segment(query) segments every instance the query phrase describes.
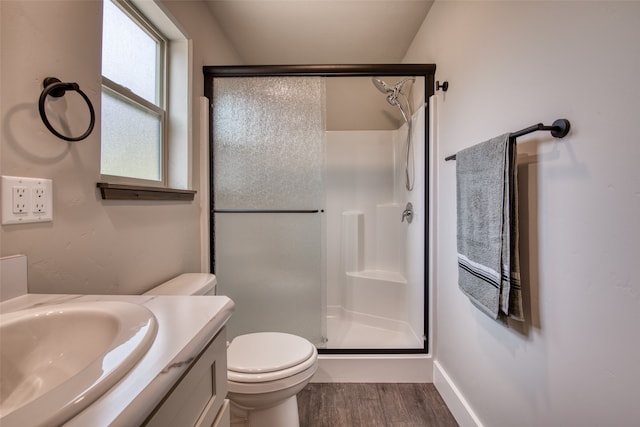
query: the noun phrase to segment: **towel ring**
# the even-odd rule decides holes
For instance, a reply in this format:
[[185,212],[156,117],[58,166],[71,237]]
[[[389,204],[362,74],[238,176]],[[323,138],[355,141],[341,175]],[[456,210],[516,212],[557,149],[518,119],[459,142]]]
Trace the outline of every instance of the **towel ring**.
[[[83,140],[91,134],[95,124],[95,113],[93,105],[87,95],[82,91],[77,83],[64,83],[54,77],[46,77],[43,82],[43,86],[44,88],[39,99],[39,113],[46,127],[56,136],[64,140],[73,142]],[[85,101],[89,109],[90,115],[90,124],[86,131],[81,135],[77,137],[70,137],[60,134],[50,123],[46,115],[44,106],[46,98],[50,95],[56,98],[63,97],[68,90],[76,91]]]

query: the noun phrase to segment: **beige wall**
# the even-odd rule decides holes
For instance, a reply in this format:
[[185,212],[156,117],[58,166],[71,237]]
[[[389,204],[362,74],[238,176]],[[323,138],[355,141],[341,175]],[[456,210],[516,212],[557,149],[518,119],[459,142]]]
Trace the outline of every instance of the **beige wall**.
[[[1,28],[0,101],[0,160],[1,174],[53,179],[53,223],[2,226],[0,232],[0,255],[25,254],[29,257],[28,272],[31,292],[137,293],[184,271],[198,271],[200,267],[200,202],[132,202],[102,201],[94,187],[99,180],[100,138],[100,74],[101,1],[10,1],[2,0],[0,4]],[[208,9],[199,2],[168,1],[165,5],[193,42],[192,122],[193,156],[193,180],[196,191],[199,183],[199,148],[198,97],[203,94],[202,64],[237,64],[239,60],[233,49],[221,34]],[[50,134],[38,116],[37,107],[42,81],[45,76],[55,76],[65,81],[76,81],[93,102],[97,117],[96,127],[92,135],[82,142],[68,143]],[[67,112],[70,121],[82,130],[86,123],[86,106],[74,103],[70,97]]]
[[[640,323],[640,282],[636,269],[640,248],[640,182],[637,125],[640,114],[640,2],[439,1],[434,4],[404,61],[437,63],[437,79],[450,81],[449,92],[439,94],[437,154],[432,165],[437,168],[436,219],[436,335],[435,352],[438,388],[448,396],[454,396],[453,385],[482,425],[494,427],[524,426],[631,426],[639,422],[640,356],[637,328]],[[443,162],[445,156],[499,134],[541,122],[550,123],[563,116],[570,120],[574,130],[560,142],[542,132],[520,138],[519,150],[521,241],[527,323],[525,332],[507,328],[480,313],[457,288],[455,162]],[[473,425],[473,418],[464,416],[461,425]],[[464,413],[462,406],[449,399],[458,413]],[[449,374],[450,384],[441,373]]]
[[[332,77],[326,79],[326,127],[328,131],[361,130],[394,130],[400,127],[404,122],[398,108],[390,105],[387,101],[385,95],[377,90],[370,77]],[[383,79],[391,85],[400,79],[396,77],[387,77]]]

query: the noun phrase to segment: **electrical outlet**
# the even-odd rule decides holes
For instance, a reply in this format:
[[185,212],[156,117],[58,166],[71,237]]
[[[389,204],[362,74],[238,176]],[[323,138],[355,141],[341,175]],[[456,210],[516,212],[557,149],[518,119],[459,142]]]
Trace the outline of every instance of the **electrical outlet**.
[[52,180],[48,179],[4,176],[2,178],[2,224],[18,224],[40,222],[48,222],[52,221],[52,201],[53,197],[52,192]]
[[27,194],[27,188],[23,186],[13,186],[12,189],[12,212],[15,214],[27,214],[27,203],[28,199]]
[[32,188],[32,208],[33,206],[32,212],[35,214],[42,214],[46,213],[46,199],[47,201],[45,186],[37,186]]

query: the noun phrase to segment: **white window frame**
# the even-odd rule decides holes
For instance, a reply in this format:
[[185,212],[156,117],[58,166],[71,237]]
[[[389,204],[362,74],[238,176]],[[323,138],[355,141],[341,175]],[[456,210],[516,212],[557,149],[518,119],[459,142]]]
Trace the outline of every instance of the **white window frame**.
[[129,89],[102,75],[102,91],[121,99],[121,100],[138,106],[144,110],[156,115],[160,118],[160,152],[161,157],[159,161],[160,173],[160,181],[131,177],[101,174],[102,179],[113,183],[128,184],[157,187],[169,187],[169,175],[168,161],[169,152],[168,131],[168,113],[167,106],[169,102],[168,98],[167,59],[169,55],[169,41],[129,0],[102,0],[111,2],[122,10],[129,18],[158,43],[157,47],[158,51],[156,95],[157,105],[151,102],[133,92]]

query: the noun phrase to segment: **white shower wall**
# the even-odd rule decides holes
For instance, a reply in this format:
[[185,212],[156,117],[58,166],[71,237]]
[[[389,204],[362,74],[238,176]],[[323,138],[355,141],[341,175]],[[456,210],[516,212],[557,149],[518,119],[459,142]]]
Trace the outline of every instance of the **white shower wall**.
[[[369,219],[375,218],[375,208],[377,204],[393,202],[394,194],[393,164],[394,150],[392,131],[330,131],[326,133],[325,146],[326,229],[327,267],[327,302],[329,306],[342,306],[342,290],[343,276],[341,256],[342,217],[345,212],[360,212],[364,218],[362,226],[364,235],[375,235],[374,222]],[[363,252],[360,256],[363,269],[369,269],[375,266],[376,256],[374,242],[367,240],[361,247]]]

